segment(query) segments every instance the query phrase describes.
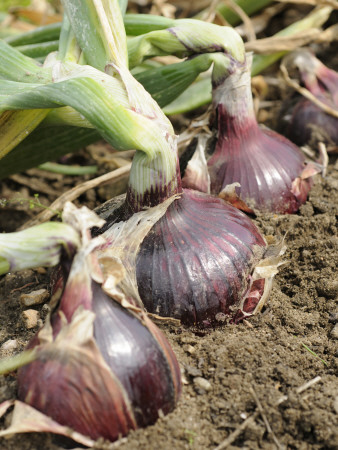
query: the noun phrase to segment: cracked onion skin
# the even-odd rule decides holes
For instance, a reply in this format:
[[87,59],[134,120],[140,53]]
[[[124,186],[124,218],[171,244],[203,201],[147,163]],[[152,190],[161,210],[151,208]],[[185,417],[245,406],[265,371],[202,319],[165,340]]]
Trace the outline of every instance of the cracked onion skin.
[[240,186],[236,188],[236,193],[247,206],[240,208],[251,214],[255,209],[264,212],[271,212],[283,214],[288,213],[295,213],[304,202],[311,187],[312,183],[310,179],[302,180],[303,196],[297,196],[293,191],[293,183],[301,174],[305,167],[305,158],[297,146],[287,139],[274,131],[261,127],[257,123],[255,118],[251,117],[244,123],[238,124],[237,117],[231,117],[220,104],[218,108],[218,138],[215,150],[208,163],[211,185],[210,189],[212,193],[219,193],[228,185],[238,182]]
[[[58,311],[54,313],[51,320],[54,340],[62,329],[60,310],[70,322],[74,313],[80,304],[95,313],[94,328],[95,343],[82,351],[72,351],[71,342],[66,341],[64,347],[60,352],[53,348],[44,349],[37,360],[20,369],[18,375],[18,394],[19,398],[52,418],[58,422],[94,439],[103,438],[113,441],[127,434],[130,430],[153,424],[161,413],[166,414],[175,408],[181,389],[180,371],[175,355],[163,334],[151,321],[144,316],[140,319],[110,298],[95,281],[91,281],[91,295],[86,292],[82,299],[77,295],[81,293],[81,285],[76,284],[64,294]],[[39,343],[37,334],[30,344],[30,349]]]
[[[165,214],[152,228],[142,243],[136,261],[137,284],[140,296],[148,312],[180,319],[184,324],[205,326],[216,324],[220,315],[235,320],[239,313],[239,305],[245,296],[250,297],[250,276],[255,266],[261,259],[265,251],[266,244],[255,225],[246,215],[223,200],[200,192],[184,189],[181,197],[171,204]],[[260,297],[264,289],[264,279],[260,287]]]

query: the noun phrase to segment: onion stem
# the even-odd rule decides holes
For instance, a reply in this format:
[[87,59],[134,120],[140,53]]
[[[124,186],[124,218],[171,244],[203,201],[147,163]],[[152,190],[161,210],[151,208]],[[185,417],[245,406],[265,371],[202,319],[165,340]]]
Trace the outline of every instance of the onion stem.
[[14,371],[23,366],[28,364],[36,359],[37,355],[36,349],[31,349],[33,350],[28,350],[24,351],[17,355],[11,357],[5,358],[0,361],[0,374],[3,375]]

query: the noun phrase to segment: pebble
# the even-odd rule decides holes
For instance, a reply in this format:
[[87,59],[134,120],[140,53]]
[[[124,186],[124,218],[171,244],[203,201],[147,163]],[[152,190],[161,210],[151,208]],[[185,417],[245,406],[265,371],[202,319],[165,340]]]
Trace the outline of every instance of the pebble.
[[322,279],[316,286],[317,291],[320,296],[323,296],[327,298],[335,298],[338,294],[338,280],[324,279]]
[[47,289],[38,289],[40,290],[33,291],[27,294],[21,294],[20,298],[20,302],[22,306],[31,306],[41,304],[45,302],[48,298],[49,294]]
[[193,379],[194,385],[195,387],[202,390],[206,391],[210,391],[211,389],[211,384],[207,379],[200,377],[196,377]]
[[31,309],[29,309],[22,312],[22,317],[27,329],[30,329],[35,327],[38,325],[39,315],[38,311]]
[[336,323],[334,327],[331,331],[331,333],[330,333],[332,338],[337,339],[338,339],[338,323]]
[[338,396],[336,396],[334,400],[334,406],[333,404],[336,413],[338,414]]
[[9,339],[11,340],[8,340],[2,344],[1,349],[5,351],[10,351],[16,349],[18,347],[18,343],[17,340],[13,339]]
[[191,366],[187,364],[185,364],[184,367],[186,373],[192,377],[198,377],[202,375],[202,371],[197,368],[193,366]]
[[190,354],[194,354],[196,351],[196,350],[192,345],[188,345],[184,348],[186,352]]

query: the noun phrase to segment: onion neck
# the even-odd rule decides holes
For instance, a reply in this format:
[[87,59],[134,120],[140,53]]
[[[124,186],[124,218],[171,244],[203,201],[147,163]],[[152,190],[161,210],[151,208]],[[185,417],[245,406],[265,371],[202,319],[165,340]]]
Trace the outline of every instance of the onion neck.
[[221,84],[213,87],[213,105],[217,113],[219,139],[225,138],[223,136],[241,138],[242,135],[247,133],[249,129],[258,129],[258,124],[255,115],[252,97],[251,86],[251,63],[252,57],[249,55],[244,65],[238,63],[229,75]]
[[168,145],[165,149],[161,149],[154,158],[149,157],[145,152],[137,151],[134,157],[131,169],[127,192],[126,203],[135,213],[149,207],[156,206],[175,194],[182,192],[181,179],[179,167],[179,162],[177,150],[177,137],[173,134],[166,133],[166,140]]

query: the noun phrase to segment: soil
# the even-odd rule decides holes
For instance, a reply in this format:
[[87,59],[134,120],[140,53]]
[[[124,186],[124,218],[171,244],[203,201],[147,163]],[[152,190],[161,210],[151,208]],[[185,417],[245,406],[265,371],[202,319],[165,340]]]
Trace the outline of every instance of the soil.
[[[119,448],[123,450],[182,449],[283,449],[320,450],[338,448],[338,358],[338,324],[338,281],[337,276],[338,256],[337,209],[338,201],[338,156],[331,155],[326,177],[317,176],[308,200],[295,215],[267,215],[256,217],[255,221],[265,235],[284,237],[288,248],[285,257],[286,262],[276,277],[269,300],[261,313],[238,325],[224,326],[203,331],[170,325],[161,325],[177,356],[182,370],[184,384],[181,398],[175,411],[160,420],[153,426],[133,432],[115,444],[97,442],[97,449]],[[48,311],[48,302],[31,308],[38,311],[39,317],[35,327],[28,329],[22,318],[20,295],[49,286],[49,271],[41,268],[0,277],[0,356],[9,356],[22,350],[41,325]],[[86,177],[61,177],[34,169],[19,176],[11,177],[1,184],[0,198],[31,198],[39,191],[39,202],[48,205],[61,193]],[[0,440],[0,448],[6,450],[25,450],[75,448],[77,444],[65,445],[54,435],[31,433]],[[39,207],[29,208],[33,204],[17,201],[4,206],[0,215],[0,226],[3,231],[13,231],[39,211]],[[121,186],[115,192],[106,186],[81,196],[76,203],[95,206],[123,190]],[[0,402],[16,397],[16,373],[0,377]],[[92,165],[93,152],[83,151],[76,155]],[[12,339],[17,341],[17,347],[11,350],[4,350],[1,345]],[[29,187],[33,178],[44,180],[44,187]],[[10,413],[0,423],[2,428],[10,424]],[[107,163],[101,163],[97,175],[107,170]]]

